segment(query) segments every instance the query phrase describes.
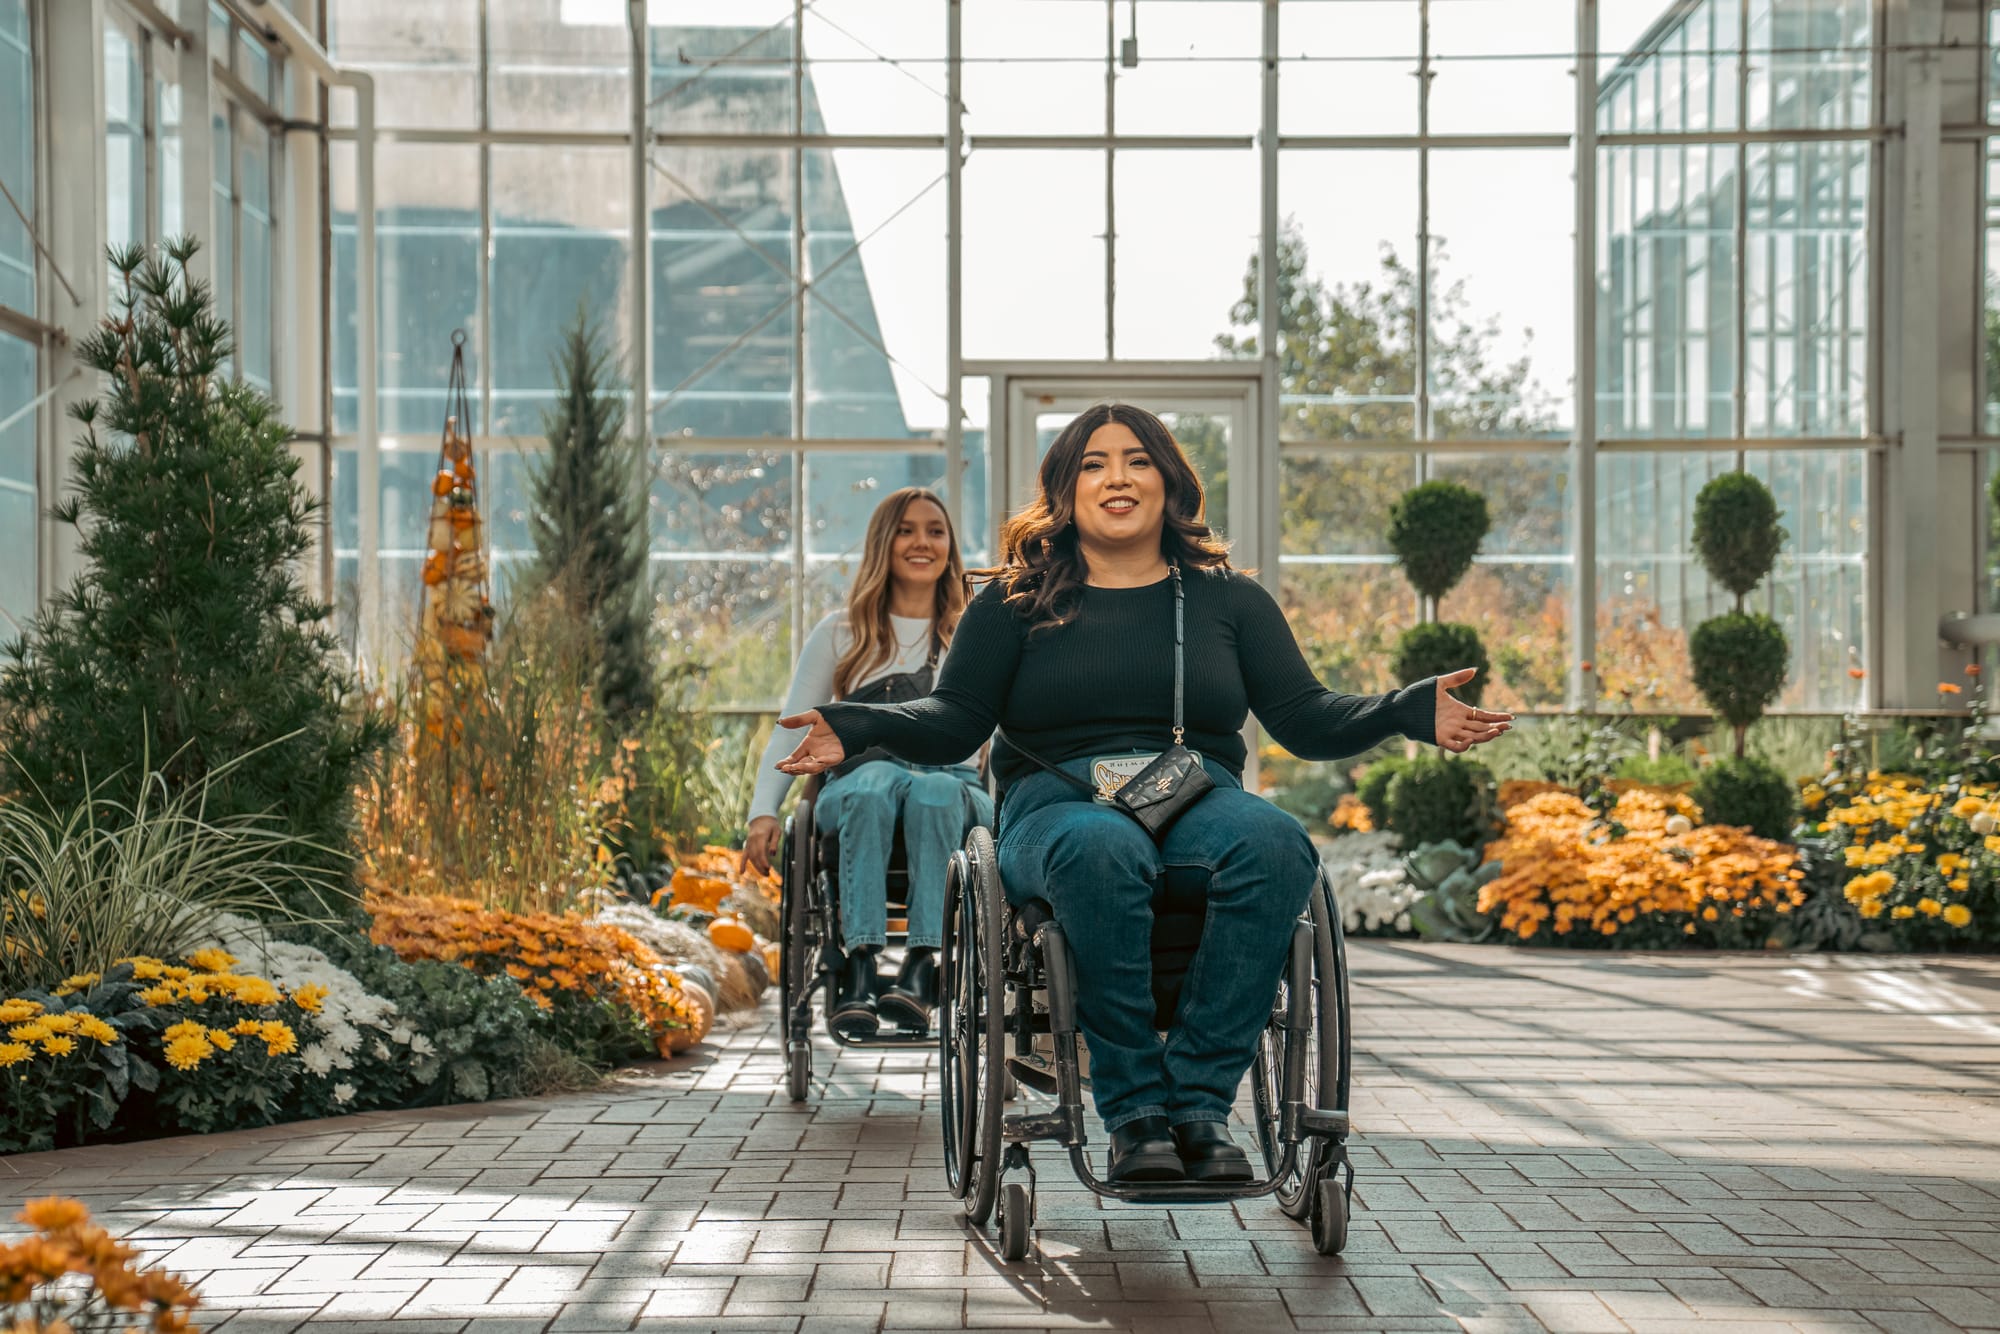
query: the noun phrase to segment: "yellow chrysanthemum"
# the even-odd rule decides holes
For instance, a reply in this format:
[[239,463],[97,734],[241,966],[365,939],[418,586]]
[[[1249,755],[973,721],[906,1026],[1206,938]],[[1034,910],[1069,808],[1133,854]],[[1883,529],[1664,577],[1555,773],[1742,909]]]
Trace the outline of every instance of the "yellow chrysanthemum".
[[169,1042],[165,1049],[165,1060],[176,1069],[184,1071],[193,1070],[215,1050],[205,1037],[185,1036]]
[[1938,916],[1942,911],[1943,905],[1938,901],[1929,897],[1925,897],[1920,899],[1916,906],[1919,912],[1927,916]]
[[0,1002],[0,1024],[13,1024],[27,1021],[42,1013],[44,1008],[40,1003],[24,999],[15,998]]
[[140,999],[150,1006],[158,1007],[172,1004],[177,997],[176,989],[164,985],[160,985],[143,990],[139,993]]
[[33,1053],[32,1048],[21,1042],[0,1042],[0,1068],[8,1067],[25,1061],[31,1058]]
[[1879,899],[1866,899],[1859,905],[1858,910],[1862,917],[1871,919],[1880,916],[1883,910],[1883,905]]
[[230,1033],[221,1029],[208,1030],[207,1039],[221,1051],[227,1052],[233,1049],[235,1039]]
[[210,948],[195,952],[187,957],[189,963],[207,973],[228,973],[237,961],[234,956],[219,948]]
[[1891,918],[1897,920],[1902,920],[1914,917],[1916,910],[1908,905],[1895,905],[1890,910]]
[[1959,892],[1966,892],[1969,886],[1969,882],[1967,878],[1963,877],[1955,877],[1948,882],[1948,887],[1953,890]]
[[80,1020],[78,1031],[80,1035],[102,1043],[117,1042],[120,1038],[118,1031],[105,1021],[95,1016],[87,1015]]
[[52,1035],[53,1031],[44,1021],[39,1020],[8,1029],[8,1036],[15,1041],[32,1042],[44,1039]]
[[135,981],[153,981],[165,977],[165,965],[159,960],[148,957],[140,956],[120,961],[130,963],[133,967]]
[[268,1054],[275,1055],[289,1054],[297,1049],[297,1039],[293,1030],[287,1025],[278,1021],[271,1021],[262,1025],[261,1035],[265,1043]]
[[1977,798],[1969,795],[1961,797],[1953,806],[1951,813],[1960,819],[1967,820],[1984,809],[1984,803]]
[[171,1042],[183,1037],[204,1038],[208,1031],[206,1026],[195,1020],[185,1020],[168,1027],[162,1035],[166,1041]]
[[170,980],[183,983],[189,981],[194,975],[194,970],[184,966],[170,965],[162,969],[164,977]]
[[293,1003],[306,1012],[316,1014],[320,1013],[325,998],[329,993],[329,988],[319,984],[308,984],[297,989],[292,996]]
[[55,995],[64,996],[86,990],[101,980],[101,974],[93,972],[74,975],[66,979],[55,991]]
[[63,1013],[61,1014],[47,1015],[38,1021],[53,1033],[62,1034],[74,1033],[82,1020],[75,1014]]
[[50,1196],[26,1202],[20,1212],[20,1218],[30,1226],[40,1230],[52,1232],[79,1226],[89,1221],[89,1210],[77,1200],[56,1196]]
[[67,1056],[75,1050],[75,1042],[71,1037],[58,1035],[44,1039],[42,1043],[43,1049],[50,1054],[56,1056]]
[[278,988],[268,981],[260,978],[245,978],[240,980],[234,989],[236,999],[242,1003],[261,1006],[274,1004],[281,1000],[282,996]]
[[252,1019],[245,1019],[237,1022],[231,1030],[236,1036],[259,1036],[263,1029],[263,1025],[260,1021]]
[[1962,928],[1970,924],[1973,915],[1967,905],[1955,903],[1944,908],[1942,915],[1944,921],[1955,928]]

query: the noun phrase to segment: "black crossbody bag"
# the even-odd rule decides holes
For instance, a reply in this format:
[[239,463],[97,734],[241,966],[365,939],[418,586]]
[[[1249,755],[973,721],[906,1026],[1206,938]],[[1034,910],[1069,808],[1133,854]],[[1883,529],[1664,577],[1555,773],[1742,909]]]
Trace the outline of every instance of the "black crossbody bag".
[[[1174,582],[1175,610],[1173,744],[1111,794],[1109,803],[1131,816],[1157,841],[1163,839],[1171,825],[1215,786],[1196,754],[1183,746],[1184,644],[1184,595],[1181,572],[1177,561],[1170,564]],[[1061,769],[1006,737],[1008,744],[1035,764],[1097,797],[1098,787]]]

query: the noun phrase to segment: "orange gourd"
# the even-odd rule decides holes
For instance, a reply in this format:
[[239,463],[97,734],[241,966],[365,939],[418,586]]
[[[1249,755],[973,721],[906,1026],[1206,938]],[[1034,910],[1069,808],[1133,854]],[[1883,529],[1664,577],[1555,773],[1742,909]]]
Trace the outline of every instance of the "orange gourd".
[[716,918],[709,926],[708,933],[711,941],[719,947],[735,953],[747,953],[755,947],[755,936],[741,918],[725,916]]
[[449,495],[456,484],[456,480],[451,470],[447,469],[439,471],[433,483],[433,496],[443,497]]

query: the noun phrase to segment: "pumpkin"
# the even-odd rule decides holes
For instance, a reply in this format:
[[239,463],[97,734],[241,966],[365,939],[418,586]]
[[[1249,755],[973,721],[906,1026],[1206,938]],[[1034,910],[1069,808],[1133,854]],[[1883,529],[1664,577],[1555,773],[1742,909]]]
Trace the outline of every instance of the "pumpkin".
[[439,471],[433,483],[433,492],[434,496],[444,497],[450,495],[456,484],[456,480],[452,472],[448,468]]
[[484,651],[487,636],[484,628],[473,628],[456,625],[447,625],[441,628],[440,637],[447,651],[462,658],[478,657]]
[[676,1053],[687,1050],[701,1041],[712,1031],[716,1013],[716,1003],[708,991],[683,977],[679,989],[692,1012],[690,1028],[671,1030],[665,1035],[665,1044],[670,1052]]
[[731,882],[720,877],[704,875],[688,866],[682,866],[675,870],[668,887],[670,905],[677,906],[686,905],[713,912],[731,889]]
[[779,977],[782,963],[782,948],[778,943],[768,942],[762,946],[762,952],[767,972],[771,977]]
[[428,586],[434,586],[442,582],[447,577],[447,566],[442,553],[434,551],[426,556],[422,570],[422,582]]
[[739,916],[722,916],[710,923],[708,930],[710,939],[723,948],[739,954],[746,954],[755,947],[755,939],[750,929]]

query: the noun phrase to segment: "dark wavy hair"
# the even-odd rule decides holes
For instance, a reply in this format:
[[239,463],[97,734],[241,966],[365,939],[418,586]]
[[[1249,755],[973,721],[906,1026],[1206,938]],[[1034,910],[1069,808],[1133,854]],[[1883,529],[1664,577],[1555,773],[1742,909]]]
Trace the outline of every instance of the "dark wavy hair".
[[1000,564],[975,574],[1002,584],[1007,603],[1030,621],[1031,631],[1064,625],[1076,615],[1086,574],[1075,519],[1075,496],[1088,440],[1098,429],[1115,422],[1132,431],[1164,478],[1166,490],[1161,542],[1162,555],[1190,569],[1228,568],[1227,547],[1205,521],[1205,496],[1202,484],[1166,425],[1150,411],[1124,403],[1101,403],[1086,410],[1061,429],[1041,463],[1036,498],[1004,524],[1000,538]]

